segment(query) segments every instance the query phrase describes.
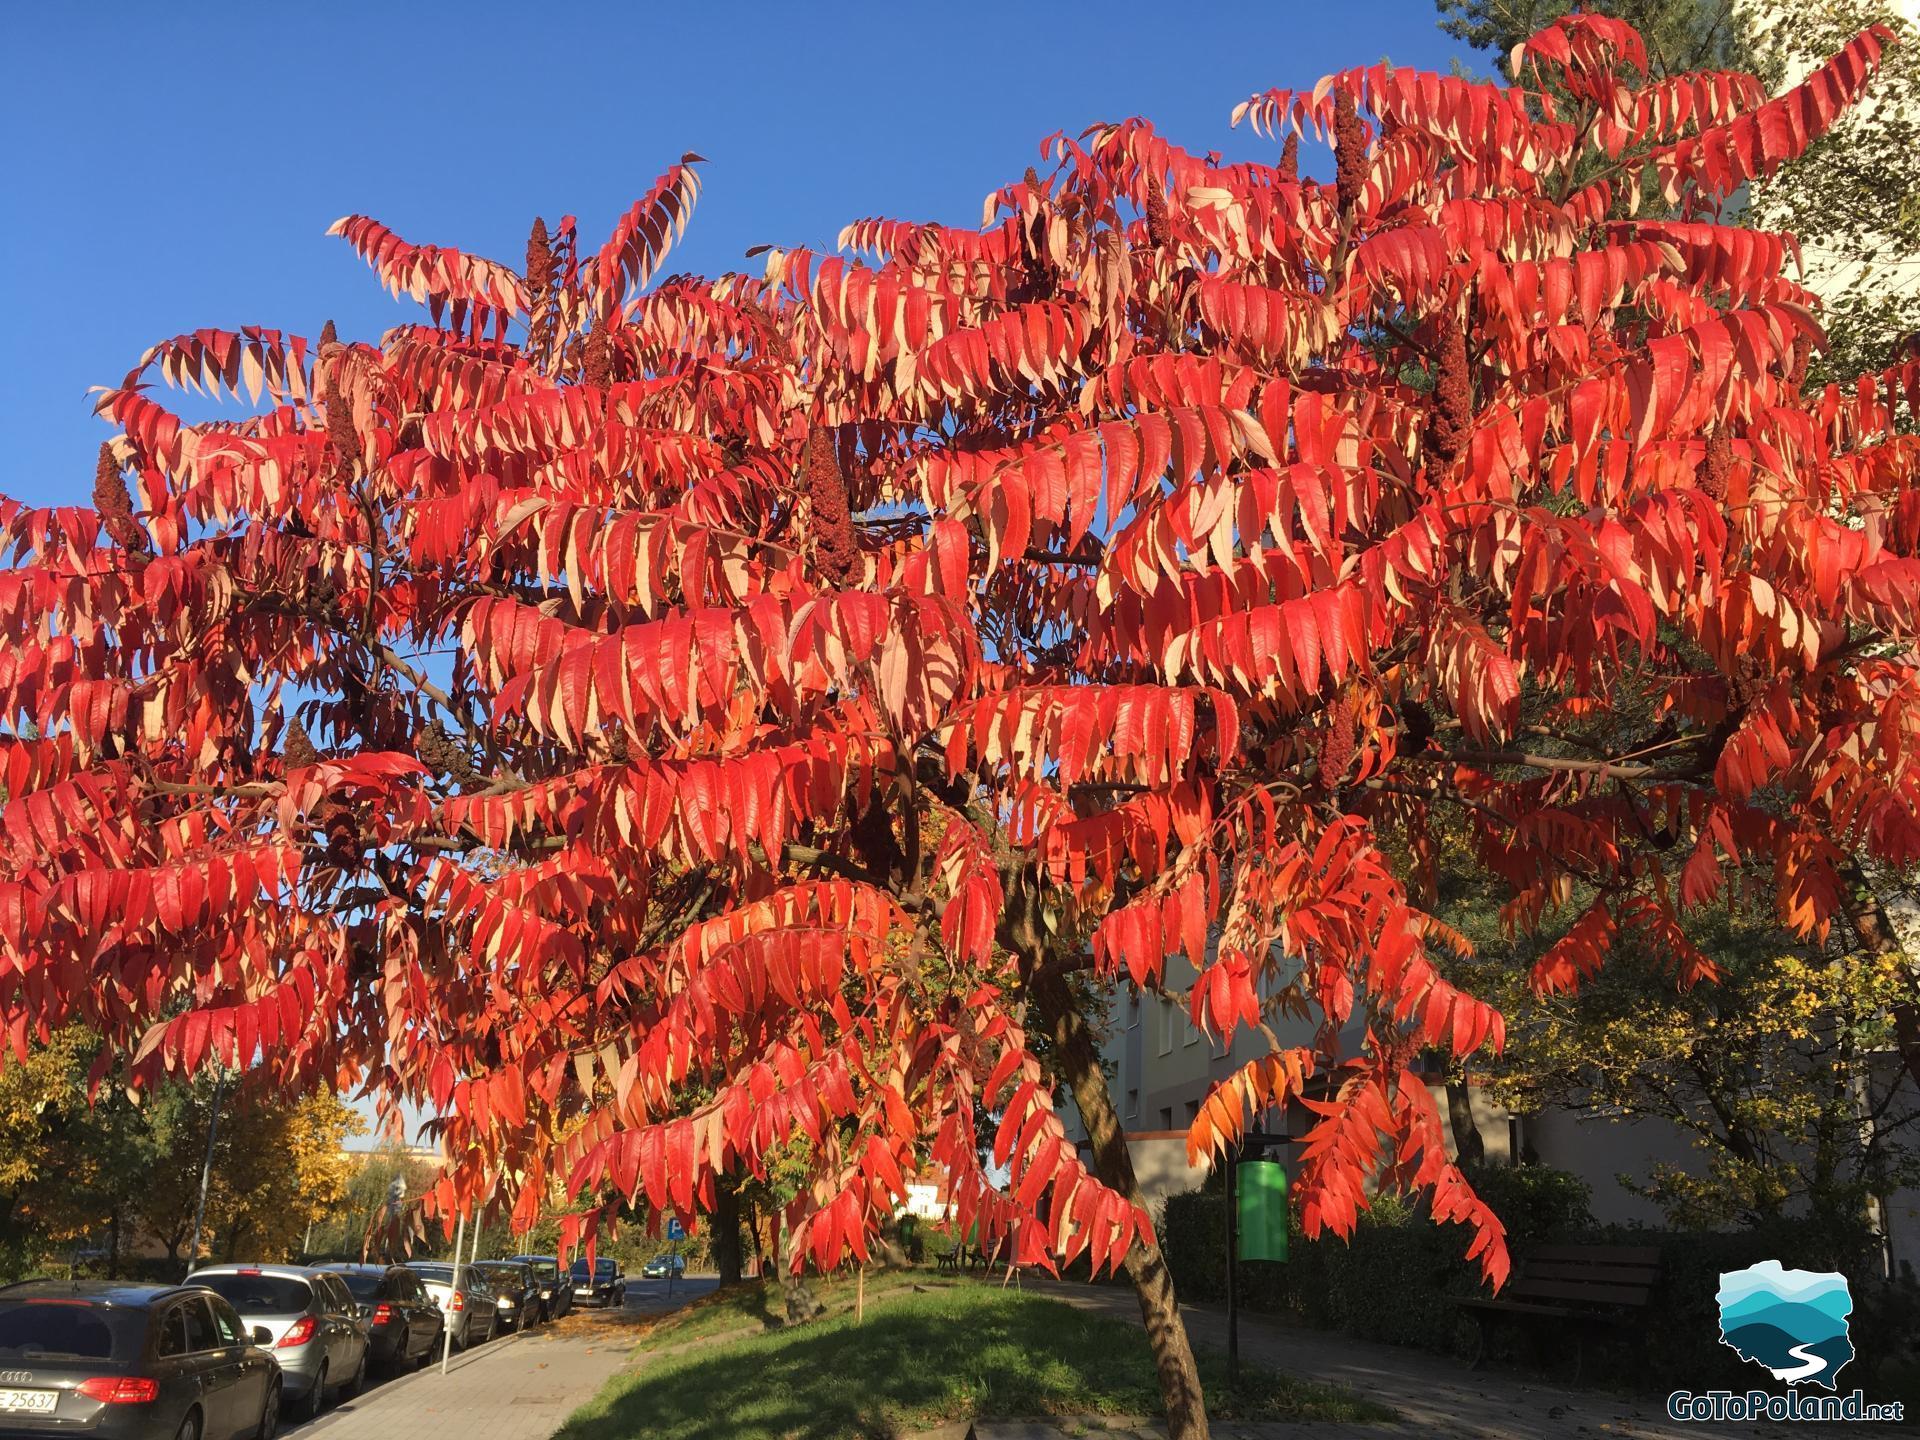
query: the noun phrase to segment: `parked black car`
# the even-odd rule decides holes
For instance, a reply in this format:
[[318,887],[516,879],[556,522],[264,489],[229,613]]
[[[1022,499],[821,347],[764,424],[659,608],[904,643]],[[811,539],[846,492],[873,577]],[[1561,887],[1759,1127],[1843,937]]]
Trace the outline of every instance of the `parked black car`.
[[361,1315],[369,1324],[371,1340],[370,1363],[390,1373],[399,1373],[427,1362],[440,1348],[445,1319],[435,1299],[427,1292],[417,1275],[407,1267],[369,1264],[334,1263],[319,1267],[337,1274],[357,1303]]
[[542,1302],[547,1320],[556,1319],[570,1313],[572,1306],[571,1285],[562,1281],[561,1269],[555,1256],[519,1255],[509,1258],[529,1265],[533,1270],[540,1285]]
[[506,1332],[525,1330],[543,1319],[538,1283],[530,1267],[516,1262],[481,1260],[473,1266],[485,1279],[495,1296],[499,1331]]
[[569,1273],[574,1302],[615,1307],[624,1305],[626,1280],[624,1272],[613,1259],[598,1258],[590,1269],[584,1257],[573,1262]]
[[33,1281],[0,1287],[0,1436],[40,1437],[76,1433],[112,1440],[269,1440],[278,1429],[282,1383],[278,1368],[228,1303],[201,1286],[166,1287],[103,1281]]

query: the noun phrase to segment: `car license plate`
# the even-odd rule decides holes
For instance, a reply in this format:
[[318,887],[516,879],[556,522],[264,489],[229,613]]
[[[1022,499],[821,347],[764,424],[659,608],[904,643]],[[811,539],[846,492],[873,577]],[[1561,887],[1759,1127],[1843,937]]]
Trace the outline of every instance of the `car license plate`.
[[0,1389],[0,1412],[11,1413],[52,1413],[56,1407],[59,1392],[52,1390]]

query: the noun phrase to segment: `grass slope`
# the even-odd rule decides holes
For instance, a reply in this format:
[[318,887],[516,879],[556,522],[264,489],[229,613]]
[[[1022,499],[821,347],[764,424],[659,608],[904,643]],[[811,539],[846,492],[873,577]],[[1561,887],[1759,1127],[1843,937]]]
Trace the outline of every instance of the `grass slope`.
[[[854,1324],[848,1283],[820,1288],[832,1312],[822,1320],[788,1330],[777,1323],[778,1293],[749,1286],[653,1328],[636,1353],[636,1368],[622,1371],[567,1421],[556,1440],[824,1440],[828,1437],[890,1437],[961,1418],[1157,1414],[1158,1390],[1144,1334],[1132,1325],[1082,1312],[1057,1300],[969,1280],[933,1279],[923,1274],[868,1281],[866,1321]],[[1202,1375],[1216,1415],[1255,1419],[1361,1421],[1393,1419],[1393,1413],[1330,1385],[1311,1384],[1243,1365],[1238,1393],[1226,1398],[1223,1356],[1202,1354]],[[691,1341],[708,1341],[668,1355],[659,1353]],[[759,1327],[753,1335],[728,1335],[744,1326]]]

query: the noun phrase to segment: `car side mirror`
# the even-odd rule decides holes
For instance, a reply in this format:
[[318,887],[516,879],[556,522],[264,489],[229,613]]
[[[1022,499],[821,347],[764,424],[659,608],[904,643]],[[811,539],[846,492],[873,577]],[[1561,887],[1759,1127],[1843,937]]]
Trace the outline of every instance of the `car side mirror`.
[[269,1349],[274,1341],[270,1330],[263,1326],[253,1326],[251,1330],[252,1343]]

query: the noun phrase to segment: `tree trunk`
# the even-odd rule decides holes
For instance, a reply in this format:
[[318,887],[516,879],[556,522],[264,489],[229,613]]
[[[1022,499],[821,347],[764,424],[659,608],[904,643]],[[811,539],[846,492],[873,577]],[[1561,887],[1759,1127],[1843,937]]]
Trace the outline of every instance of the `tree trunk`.
[[[1053,1044],[1056,1062],[1067,1079],[1092,1146],[1095,1173],[1100,1180],[1132,1203],[1138,1203],[1138,1186],[1120,1122],[1114,1110],[1093,1037],[1062,976],[1055,974],[1041,977],[1031,993]],[[1171,1440],[1208,1440],[1209,1429],[1202,1389],[1192,1349],[1177,1304],[1170,1273],[1157,1243],[1136,1242],[1124,1264],[1137,1296],[1157,1370]]]
[[737,1189],[731,1181],[723,1179],[716,1186],[715,1205],[710,1221],[712,1233],[711,1247],[720,1287],[740,1284],[742,1278],[742,1249],[740,1241],[740,1197]]
[[[826,1307],[817,1297],[807,1282],[803,1272],[795,1268],[794,1261],[799,1258],[796,1254],[788,1254],[780,1258],[780,1280],[786,1324],[793,1325],[808,1323],[825,1313]],[[794,1232],[788,1228],[784,1233],[783,1242],[790,1252],[794,1247]]]
[[1470,1086],[1464,1079],[1449,1078],[1445,1086],[1450,1125],[1457,1150],[1457,1161],[1461,1166],[1480,1165],[1485,1159],[1485,1146],[1472,1114]]
[[744,1202],[745,1231],[751,1247],[752,1274],[756,1279],[765,1280],[766,1272],[761,1234],[759,1208],[750,1198]]
[[107,1274],[109,1279],[117,1279],[121,1239],[121,1219],[119,1207],[115,1206],[110,1213],[108,1259]]

